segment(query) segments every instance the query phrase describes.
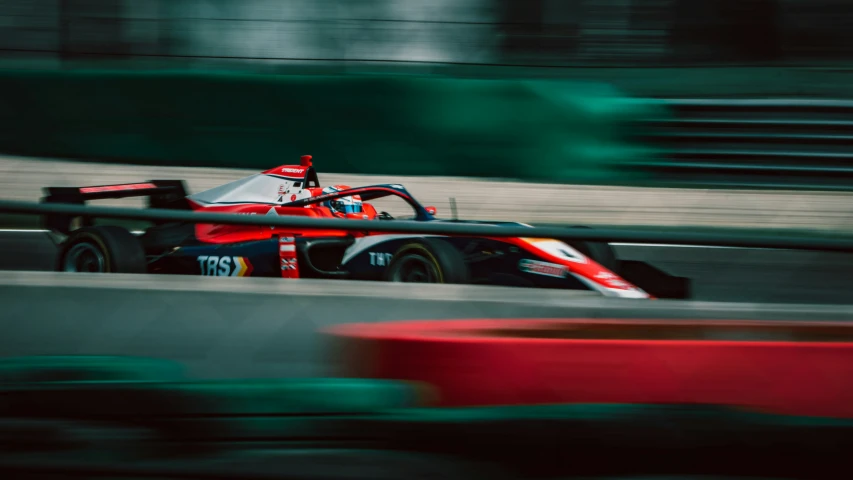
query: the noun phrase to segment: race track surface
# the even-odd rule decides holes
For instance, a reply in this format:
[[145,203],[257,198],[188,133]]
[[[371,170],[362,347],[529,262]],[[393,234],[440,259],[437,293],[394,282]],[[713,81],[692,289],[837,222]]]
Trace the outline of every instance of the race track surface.
[[[629,245],[615,244],[615,248],[620,258],[645,261],[676,275],[685,276],[693,280],[693,299],[702,301],[853,304],[853,255],[836,253],[780,250],[652,245]],[[41,232],[0,231],[0,270],[51,271],[54,264],[55,247],[46,234]]]

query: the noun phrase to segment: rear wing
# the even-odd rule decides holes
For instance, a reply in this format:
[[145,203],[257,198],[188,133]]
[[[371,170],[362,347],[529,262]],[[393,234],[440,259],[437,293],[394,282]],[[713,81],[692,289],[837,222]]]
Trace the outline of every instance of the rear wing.
[[[186,197],[187,193],[184,182],[180,180],[152,180],[147,182],[123,184],[80,187],[49,187],[44,189],[46,195],[41,199],[41,203],[61,203],[82,205],[89,201],[133,197],[148,197],[147,208],[190,210]],[[56,214],[49,214],[44,216],[44,226],[49,230],[68,234],[76,217],[68,215]],[[92,225],[92,219],[83,219],[83,225]]]

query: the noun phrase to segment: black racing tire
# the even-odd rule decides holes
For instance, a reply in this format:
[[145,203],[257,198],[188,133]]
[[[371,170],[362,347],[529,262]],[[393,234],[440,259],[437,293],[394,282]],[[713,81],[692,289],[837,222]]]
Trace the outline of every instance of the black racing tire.
[[431,238],[418,238],[406,243],[395,252],[388,267],[385,272],[383,279],[389,282],[422,283],[470,284],[470,272],[463,256],[454,246],[444,240]]
[[72,232],[62,244],[57,255],[56,271],[65,272],[122,273],[146,273],[147,269],[146,254],[140,241],[126,229],[118,226],[94,226],[81,228]]
[[[569,244],[584,255],[590,258],[615,274],[619,274],[621,267],[620,262],[613,248],[608,243],[580,241],[574,241]],[[588,229],[591,227],[585,226],[574,226],[570,228],[583,228]]]

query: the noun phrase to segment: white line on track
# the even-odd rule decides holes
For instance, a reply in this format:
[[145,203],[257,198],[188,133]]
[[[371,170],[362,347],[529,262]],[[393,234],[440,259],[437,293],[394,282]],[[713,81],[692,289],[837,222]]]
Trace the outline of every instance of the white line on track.
[[[743,249],[748,247],[719,246],[711,245],[695,245],[673,244],[630,243],[610,243],[611,246],[620,246],[633,247],[637,246],[644,247],[678,248],[691,248],[714,249]],[[765,248],[750,248],[753,249],[767,249]]]

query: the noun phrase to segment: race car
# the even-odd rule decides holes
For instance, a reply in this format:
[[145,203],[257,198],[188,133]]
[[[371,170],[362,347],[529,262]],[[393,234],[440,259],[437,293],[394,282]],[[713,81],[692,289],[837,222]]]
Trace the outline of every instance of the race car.
[[[643,262],[619,260],[608,244],[537,238],[498,238],[311,229],[300,231],[284,227],[156,222],[138,235],[117,225],[96,225],[86,218],[73,229],[76,218],[53,214],[45,216],[45,223],[59,243],[55,269],[66,272],[142,273],[245,277],[316,278],[431,283],[480,284],[540,288],[595,290],[606,296],[643,299],[656,298],[688,298],[689,280],[668,274]],[[201,192],[189,195],[182,180],[154,180],[141,183],[79,187],[48,187],[42,201],[81,204],[94,200],[129,197],[148,197],[147,207],[248,215],[293,216],[388,221],[403,219],[421,222],[441,222],[434,207],[423,206],[400,184],[387,184],[357,187],[342,185],[321,186],[311,155],[305,155],[298,165],[283,165]],[[468,223],[527,226],[521,223],[464,221]]]

